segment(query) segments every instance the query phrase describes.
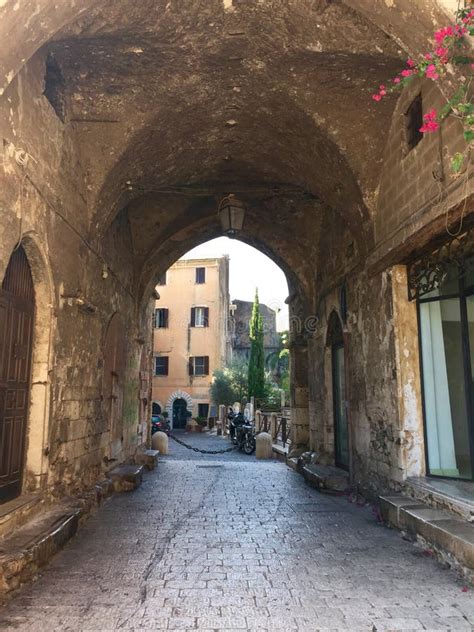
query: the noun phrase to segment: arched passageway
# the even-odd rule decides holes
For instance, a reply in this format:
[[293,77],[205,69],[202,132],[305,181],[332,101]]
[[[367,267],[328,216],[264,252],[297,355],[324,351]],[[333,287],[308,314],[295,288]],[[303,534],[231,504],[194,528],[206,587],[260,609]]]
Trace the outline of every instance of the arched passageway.
[[[456,119],[447,120],[439,137],[425,137],[413,148],[407,140],[410,105],[421,97],[424,111],[443,105],[443,96],[432,82],[419,80],[378,104],[369,98],[372,90],[402,69],[406,54],[419,55],[428,44],[433,25],[444,25],[450,2],[430,0],[387,2],[272,1],[144,2],[140,4],[80,1],[65,7],[42,0],[26,20],[26,7],[0,6],[0,31],[9,32],[1,62],[0,128],[2,132],[0,274],[3,279],[13,248],[24,235],[34,234],[49,270],[51,290],[38,307],[50,311],[48,363],[42,363],[43,376],[33,376],[32,393],[43,393],[44,434],[28,444],[42,459],[33,479],[50,492],[57,484],[64,491],[90,488],[115,462],[130,460],[146,441],[151,392],[146,377],[152,358],[150,327],[156,279],[187,250],[223,233],[217,212],[222,199],[233,193],[245,209],[245,220],[237,237],[273,258],[288,278],[291,327],[291,399],[294,454],[315,450],[322,463],[348,466],[353,483],[372,496],[382,489],[399,489],[408,478],[426,473],[416,303],[408,300],[406,265],[444,240],[445,217],[470,216],[470,183],[444,177],[463,132]],[[344,354],[339,344],[325,344],[332,313],[343,323]],[[336,437],[333,420],[339,410]]]

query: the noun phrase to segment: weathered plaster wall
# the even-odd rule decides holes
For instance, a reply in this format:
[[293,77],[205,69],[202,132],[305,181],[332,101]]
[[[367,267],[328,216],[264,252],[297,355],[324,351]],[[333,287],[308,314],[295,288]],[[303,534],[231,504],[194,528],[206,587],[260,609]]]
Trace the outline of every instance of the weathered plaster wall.
[[[3,277],[10,255],[17,242],[21,240],[30,262],[35,283],[37,308],[26,469],[24,481],[25,490],[46,486],[60,493],[92,484],[104,472],[103,456],[124,460],[142,440],[138,423],[138,359],[142,346],[135,321],[135,303],[132,291],[133,267],[131,263],[131,245],[128,223],[119,217],[108,233],[105,252],[100,254],[87,235],[88,209],[85,203],[81,165],[76,151],[74,134],[59,119],[43,94],[44,58],[39,54],[16,78],[0,100],[0,132],[3,139],[0,184],[1,229],[0,234],[0,277]],[[119,446],[111,446],[101,393],[103,341],[106,325],[114,310],[124,314],[129,348],[126,371],[122,441]],[[93,308],[83,310],[75,300],[78,296]]]

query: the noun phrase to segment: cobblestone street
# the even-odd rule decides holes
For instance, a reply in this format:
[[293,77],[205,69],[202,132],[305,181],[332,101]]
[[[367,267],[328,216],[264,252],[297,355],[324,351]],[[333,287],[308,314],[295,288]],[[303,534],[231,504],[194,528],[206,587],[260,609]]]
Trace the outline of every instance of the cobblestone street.
[[[345,497],[324,496],[306,486],[301,477],[279,462],[260,462],[236,453],[221,456],[203,456],[170,442],[172,455],[162,458],[156,471],[148,474],[139,491],[114,496],[87,522],[78,535],[45,570],[37,582],[24,588],[0,613],[0,629],[5,630],[216,630],[422,630],[473,630],[474,600],[452,573],[389,529],[379,526],[370,508],[351,505]],[[226,439],[186,434],[185,440],[205,448],[229,447]]]

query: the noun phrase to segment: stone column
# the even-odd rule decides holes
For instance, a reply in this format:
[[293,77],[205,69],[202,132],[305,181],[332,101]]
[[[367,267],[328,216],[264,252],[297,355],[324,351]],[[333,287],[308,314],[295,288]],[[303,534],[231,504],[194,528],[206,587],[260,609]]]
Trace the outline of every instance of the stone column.
[[291,416],[291,447],[289,457],[298,456],[303,452],[309,449],[309,401],[308,378],[308,348],[306,340],[298,337],[290,344],[290,381],[291,389],[290,394]]
[[408,300],[407,277],[406,266],[393,266],[391,271],[392,285],[393,315],[396,373],[396,383],[398,407],[398,434],[395,438],[395,442],[399,447],[396,458],[397,462],[392,462],[392,478],[400,482],[409,476],[421,476],[425,475],[424,434],[421,395],[421,382],[419,358],[419,336],[417,319],[416,302]]

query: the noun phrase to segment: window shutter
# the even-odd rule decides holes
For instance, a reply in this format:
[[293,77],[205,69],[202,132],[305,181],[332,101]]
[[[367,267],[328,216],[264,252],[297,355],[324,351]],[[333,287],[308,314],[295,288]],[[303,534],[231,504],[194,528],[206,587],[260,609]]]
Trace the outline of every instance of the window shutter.
[[196,319],[196,308],[192,307],[191,310],[191,327],[195,327]]
[[210,308],[206,307],[204,309],[204,327],[209,327],[209,309]]
[[164,375],[168,376],[169,374],[169,357],[167,356],[168,357],[164,357]]
[[209,375],[209,356],[205,356],[204,359],[204,373],[205,375]]
[[194,369],[193,358],[189,358],[188,369],[190,377],[194,375]]
[[165,308],[163,311],[163,326],[164,328],[168,328],[169,314],[169,309]]

